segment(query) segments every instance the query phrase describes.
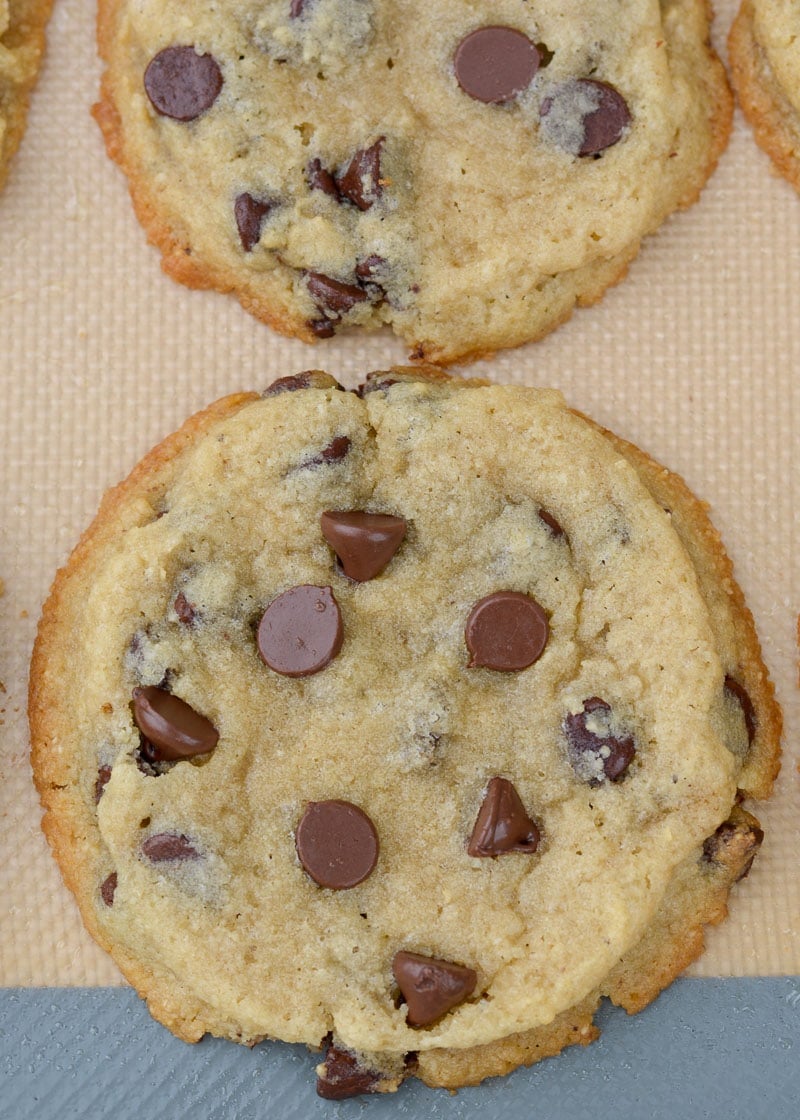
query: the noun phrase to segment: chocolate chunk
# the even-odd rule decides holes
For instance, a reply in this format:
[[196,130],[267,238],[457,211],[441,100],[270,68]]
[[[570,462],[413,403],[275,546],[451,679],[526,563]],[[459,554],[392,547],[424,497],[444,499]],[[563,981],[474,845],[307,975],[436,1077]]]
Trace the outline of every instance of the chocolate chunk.
[[357,304],[368,299],[367,294],[359,287],[345,283],[316,272],[308,272],[306,279],[309,293],[314,301],[323,311],[332,313],[337,317],[350,311]]
[[631,121],[631,115],[626,101],[616,89],[607,83],[590,79],[566,81],[542,102],[540,113],[545,129],[556,143],[580,156],[597,155],[620,140]]
[[342,645],[343,631],[340,611],[331,588],[311,585],[299,585],[284,592],[273,600],[265,611],[258,628],[257,639],[259,653],[267,666],[280,674],[291,677],[304,677],[320,671],[336,657]]
[[333,174],[323,166],[319,158],[315,158],[308,163],[306,170],[306,178],[311,189],[317,189],[328,195],[339,199],[339,189]]
[[190,841],[185,835],[173,833],[158,833],[150,836],[141,844],[141,852],[152,862],[188,861],[201,858],[200,854]]
[[157,112],[164,116],[183,122],[192,121],[212,106],[224,84],[219,66],[211,54],[198,54],[192,45],[168,47],[158,53],[149,63],[144,74],[144,86],[150,100]]
[[137,726],[152,748],[148,753],[148,761],[175,761],[208,753],[217,745],[219,734],[210,721],[193,709],[189,704],[165,690],[152,686],[134,688],[133,693],[133,714]]
[[405,536],[407,524],[403,518],[392,515],[359,511],[325,511],[320,519],[323,536],[336,553],[346,576],[360,582],[368,581],[381,572],[393,557]]
[[456,78],[461,89],[471,97],[485,103],[503,103],[515,97],[529,86],[537,72],[540,60],[538,49],[523,33],[511,27],[494,25],[477,28],[460,41],[454,55],[454,66]]
[[703,847],[703,859],[707,862],[726,868],[736,882],[746,877],[765,837],[755,818],[741,810],[734,810],[735,816],[722,823],[712,835],[705,840]]
[[536,852],[540,839],[539,829],[528,815],[514,786],[509,780],[495,776],[490,781],[467,848],[468,854],[475,857],[485,857],[501,855],[510,852]]
[[539,509],[539,518],[549,529],[553,537],[558,538],[563,538],[565,534],[563,529],[558,522],[550,513],[543,509]]
[[519,592],[504,590],[489,595],[475,604],[467,620],[465,631],[465,639],[470,655],[469,667],[484,667],[500,671],[518,671],[529,667],[540,657],[547,643],[549,632],[547,613],[531,596]]
[[724,687],[727,693],[737,701],[741,707],[747,732],[748,742],[752,746],[756,730],[756,713],[751,699],[745,688],[733,677],[726,675],[724,682]]
[[100,893],[105,906],[110,907],[113,905],[114,897],[117,886],[118,877],[116,872],[112,872],[102,883],[100,889]]
[[194,622],[197,616],[195,608],[186,598],[183,592],[179,592],[174,601],[173,607],[181,623],[185,625],[191,626]]
[[314,335],[318,338],[324,339],[333,337],[335,334],[335,324],[332,320],[325,318],[308,321],[308,325]]
[[357,151],[344,171],[336,177],[336,185],[340,194],[356,205],[362,211],[367,211],[382,194],[381,169],[380,165],[382,148],[386,137],[381,137],[368,148]]
[[407,1024],[412,1027],[420,1027],[430,1025],[470,996],[477,984],[477,976],[474,970],[454,963],[405,951],[395,953],[392,966],[393,974],[407,1005]]
[[320,802],[309,802],[296,830],[296,848],[299,860],[306,871],[320,886],[335,890],[344,890],[352,888],[367,878],[376,866],[379,850],[378,837],[372,821],[358,806],[342,800],[329,800]]
[[584,702],[582,712],[566,714],[563,726],[567,740],[569,760],[577,775],[594,787],[606,780],[617,782],[623,777],[636,753],[634,741],[631,737],[616,737],[609,729],[611,706],[599,697],[591,697]]
[[348,436],[337,436],[317,455],[304,461],[299,465],[299,469],[315,467],[340,461],[346,457],[351,447],[351,442]]
[[107,765],[103,765],[99,767],[94,789],[95,800],[95,804],[99,803],[101,797],[104,791],[105,786],[111,777],[112,771],[112,767]]
[[265,218],[275,206],[275,202],[271,200],[260,200],[247,193],[242,193],[236,198],[234,206],[234,214],[242,246],[245,252],[251,252],[260,239],[262,225]]
[[360,1065],[355,1054],[331,1044],[327,1050],[323,1064],[319,1067],[316,1085],[317,1094],[324,1099],[333,1100],[344,1099],[363,1094],[378,1092],[382,1079],[381,1075]]

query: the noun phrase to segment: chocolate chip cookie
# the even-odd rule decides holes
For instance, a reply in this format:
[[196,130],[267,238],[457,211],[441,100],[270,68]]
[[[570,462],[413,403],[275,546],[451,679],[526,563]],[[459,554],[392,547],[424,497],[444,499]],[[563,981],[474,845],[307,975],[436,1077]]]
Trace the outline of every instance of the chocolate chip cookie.
[[51,0],[0,0],[0,189],[5,182],[9,163],[19,145],[24,131],[30,93],[37,78],[44,48],[44,34],[51,7]]
[[317,1086],[325,1098],[392,1090],[409,1074],[448,1088],[468,1084],[596,1037],[593,1014],[604,994],[633,1012],[643,1006],[701,951],[704,925],[724,917],[729,889],[748,869],[762,838],[758,822],[738,804],[744,796],[768,796],[778,765],[780,718],[749,614],[704,508],[672,473],[568,408],[558,393],[449,379],[437,371],[395,369],[371,375],[358,392],[347,392],[320,370],[282,378],[263,393],[230,396],[188,421],[111,492],[54,585],[43,613],[31,669],[30,713],[34,775],[45,809],[44,828],[90,932],[109,950],[159,1020],[187,1041],[209,1032],[249,1043],[272,1037],[324,1049]]
[[110,154],[126,172],[138,216],[163,255],[163,269],[184,284],[235,293],[245,308],[281,332],[314,342],[348,327],[392,327],[416,357],[446,364],[539,338],[621,278],[643,239],[672,211],[695,201],[730,133],[731,101],[723,69],[709,46],[706,0],[609,4],[499,1],[487,13],[478,6],[368,0],[241,0],[164,9],[161,0],[101,0],[98,35],[106,69],[96,113]]
[[758,144],[770,155],[776,168],[796,189],[800,191],[800,8],[791,0],[744,0],[728,37],[732,75],[742,108],[753,129]]

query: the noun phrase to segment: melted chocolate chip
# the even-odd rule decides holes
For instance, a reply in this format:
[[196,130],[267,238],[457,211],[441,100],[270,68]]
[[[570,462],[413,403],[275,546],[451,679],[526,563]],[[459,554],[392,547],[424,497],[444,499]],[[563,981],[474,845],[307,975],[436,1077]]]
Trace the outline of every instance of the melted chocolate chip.
[[597,696],[585,700],[581,713],[567,713],[563,725],[567,740],[569,760],[577,775],[593,787],[607,780],[618,782],[625,774],[636,753],[633,737],[616,737],[607,729],[612,709],[609,704]]
[[749,744],[752,745],[756,730],[756,713],[751,699],[745,688],[734,678],[729,675],[725,677],[724,686],[726,692],[738,702],[741,708],[745,723]]
[[532,853],[536,851],[540,840],[539,829],[528,815],[514,786],[509,780],[495,776],[490,781],[467,848],[468,854],[474,857],[486,857],[502,855],[511,852]]
[[382,194],[381,171],[381,155],[385,137],[381,137],[369,147],[356,152],[347,167],[336,179],[336,184],[339,194],[353,203],[362,211],[368,210]]
[[431,1024],[469,997],[476,986],[477,976],[474,970],[454,963],[405,951],[395,953],[392,966],[393,974],[407,1005],[407,1024],[412,1027],[423,1027]]
[[337,280],[316,272],[307,272],[306,281],[309,293],[314,301],[323,311],[332,313],[336,317],[349,312],[357,304],[368,299],[367,294],[359,287]]
[[99,803],[106,785],[111,777],[112,771],[112,767],[107,765],[103,765],[99,767],[94,789],[95,800],[95,804]]
[[223,80],[219,66],[211,54],[198,54],[192,45],[168,47],[158,53],[150,62],[144,74],[144,86],[151,103],[159,114],[183,122],[194,120],[212,106],[222,88]]
[[118,877],[116,872],[112,872],[102,883],[100,889],[100,893],[105,906],[110,907],[113,905],[115,892],[117,887]]
[[378,836],[370,818],[357,806],[342,800],[309,802],[296,830],[296,850],[302,866],[315,882],[324,887],[335,890],[351,889],[366,879],[372,872],[377,862],[379,851]]
[[195,622],[197,615],[194,605],[187,600],[183,592],[179,592],[174,601],[173,607],[181,623],[190,627]]
[[316,1090],[320,1097],[330,1100],[341,1100],[359,1095],[377,1092],[382,1079],[381,1074],[359,1065],[356,1054],[330,1044],[327,1050],[323,1064],[318,1070]]
[[136,724],[151,747],[146,756],[148,761],[176,761],[208,753],[216,747],[220,735],[212,724],[184,701],[170,693],[154,686],[134,688],[133,693],[133,713]]
[[324,167],[319,158],[315,158],[308,163],[306,170],[306,177],[310,188],[320,190],[331,197],[339,198],[339,190],[335,179],[331,172]]
[[541,656],[550,634],[546,612],[531,596],[519,592],[504,590],[489,595],[474,605],[467,620],[465,631],[465,639],[470,655],[469,667],[484,667],[500,671],[520,671],[530,666]]
[[539,518],[547,527],[554,538],[563,538],[565,534],[563,529],[558,522],[550,513],[543,509],[539,509]]
[[249,253],[259,243],[263,221],[275,206],[274,201],[258,199],[248,193],[242,193],[236,198],[234,206],[234,214],[243,250]]
[[391,560],[405,537],[407,525],[404,519],[393,515],[358,511],[325,511],[320,519],[323,536],[336,553],[341,563],[344,573],[350,578],[360,582],[368,581],[379,574]]
[[188,861],[201,858],[200,854],[190,841],[185,835],[174,833],[158,833],[150,836],[142,843],[141,848],[142,854],[152,862]]
[[545,130],[556,143],[579,156],[597,155],[618,142],[630,124],[631,115],[626,101],[616,89],[607,83],[590,79],[566,81],[542,102],[540,113]]
[[453,57],[456,78],[461,89],[471,97],[485,103],[500,103],[509,101],[528,87],[536,74],[540,60],[538,49],[522,32],[510,27],[493,25],[477,28],[461,40]]
[[335,658],[341,648],[343,637],[341,614],[331,588],[311,585],[299,585],[284,592],[271,602],[264,613],[258,628],[257,641],[259,653],[266,665],[280,674],[291,677],[303,677],[319,672]]

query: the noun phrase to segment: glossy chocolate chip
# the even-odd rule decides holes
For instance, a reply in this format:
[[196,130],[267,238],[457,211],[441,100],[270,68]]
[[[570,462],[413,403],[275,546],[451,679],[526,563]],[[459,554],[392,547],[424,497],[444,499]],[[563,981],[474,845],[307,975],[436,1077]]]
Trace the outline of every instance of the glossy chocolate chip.
[[249,254],[259,242],[263,222],[275,205],[274,201],[259,199],[248,193],[242,193],[236,198],[234,206],[234,214],[243,250]]
[[609,722],[612,711],[610,705],[599,697],[591,697],[584,702],[582,711],[578,713],[568,713],[564,721],[564,729],[567,740],[569,761],[578,776],[594,787],[607,779],[615,783],[623,777],[636,753],[633,737],[616,737],[609,729]]
[[407,1024],[412,1027],[424,1027],[436,1021],[471,995],[477,983],[477,976],[474,970],[451,962],[404,951],[395,954],[392,966],[393,974],[407,1006]]
[[752,745],[756,730],[756,713],[751,699],[745,688],[734,678],[729,675],[725,677],[724,686],[726,692],[738,702],[741,708],[745,723],[749,744]]
[[631,122],[631,114],[626,101],[616,89],[607,83],[591,79],[566,81],[542,102],[540,113],[545,129],[556,143],[580,156],[596,155],[619,142]]
[[346,801],[334,800],[308,803],[296,830],[296,848],[299,860],[306,871],[320,886],[335,890],[351,889],[366,879],[372,872],[377,862],[379,851],[378,837],[372,821],[359,807]]
[[168,47],[158,53],[148,64],[144,77],[144,86],[151,103],[159,114],[183,122],[194,120],[212,106],[222,88],[223,80],[219,66],[211,54],[198,54],[192,45]]
[[356,1055],[349,1051],[330,1044],[327,1050],[324,1061],[317,1071],[316,1091],[320,1097],[330,1100],[340,1100],[360,1095],[378,1092],[382,1078],[380,1074],[359,1064]]
[[467,620],[465,631],[465,640],[470,654],[469,667],[484,667],[500,671],[520,671],[532,665],[542,654],[550,634],[546,612],[531,596],[519,592],[504,590],[489,595],[474,605]]
[[381,161],[382,147],[385,141],[385,137],[381,137],[369,147],[356,152],[345,169],[335,180],[340,195],[353,203],[362,211],[368,210],[382,194],[381,169]]
[[141,844],[141,851],[146,858],[155,863],[177,861],[188,861],[201,858],[200,854],[187,837],[181,834],[165,832],[151,835]]
[[304,677],[318,672],[327,666],[339,652],[343,638],[341,614],[331,588],[311,585],[299,585],[284,592],[273,600],[265,611],[258,628],[257,639],[259,653],[267,666],[280,674],[291,677]]
[[527,813],[514,785],[509,780],[495,776],[490,781],[467,847],[468,854],[474,857],[491,857],[513,852],[532,853],[536,851],[540,840],[539,829]]
[[179,592],[174,601],[173,607],[180,622],[185,625],[190,626],[195,622],[197,615],[195,607],[185,596],[183,592]]
[[309,293],[316,304],[324,311],[333,313],[337,317],[348,312],[359,303],[368,299],[367,294],[360,288],[315,272],[309,272],[306,276],[306,281]]
[[456,78],[461,89],[471,97],[485,103],[499,103],[511,100],[530,85],[539,67],[539,53],[536,46],[521,32],[511,27],[492,25],[476,29],[460,41],[454,56],[454,66]]
[[565,534],[563,529],[556,519],[550,513],[543,509],[539,509],[539,518],[547,527],[554,538],[563,538]]
[[106,785],[111,778],[112,770],[111,766],[103,765],[99,767],[94,789],[95,800],[95,804],[99,803]]
[[148,755],[148,761],[175,761],[205,754],[213,750],[217,745],[219,734],[211,722],[178,697],[160,688],[148,686],[134,688],[133,693],[133,714],[137,726],[152,748]]
[[100,893],[105,906],[110,907],[113,905],[115,892],[117,887],[118,877],[116,872],[112,872],[102,883],[100,889]]
[[358,511],[326,511],[321,515],[320,522],[323,535],[340,560],[345,575],[359,582],[367,581],[378,575],[386,566],[395,554],[405,536],[407,525],[405,519],[393,515]]
[[306,167],[306,179],[311,189],[315,189],[335,198],[339,199],[339,190],[333,174],[324,166],[319,158],[313,158]]

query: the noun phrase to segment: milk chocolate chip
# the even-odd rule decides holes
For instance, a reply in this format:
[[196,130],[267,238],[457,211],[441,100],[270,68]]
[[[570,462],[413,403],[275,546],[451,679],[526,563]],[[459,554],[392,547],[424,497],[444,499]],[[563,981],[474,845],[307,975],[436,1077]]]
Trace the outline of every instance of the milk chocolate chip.
[[568,713],[564,721],[564,729],[567,740],[569,761],[578,776],[594,787],[607,779],[615,783],[623,777],[636,753],[633,738],[614,735],[610,729],[611,706],[599,697],[591,697],[584,702],[582,711],[578,713]]
[[318,672],[327,666],[339,652],[343,638],[341,615],[331,588],[311,585],[299,585],[284,592],[273,600],[266,609],[259,625],[257,637],[258,650],[265,664],[276,672],[289,677],[304,677]]
[[192,121],[212,106],[224,84],[219,66],[211,54],[198,54],[192,45],[168,47],[158,53],[150,62],[144,74],[144,86],[150,100],[157,112],[164,116],[183,122]]
[[618,142],[631,122],[631,115],[626,101],[616,89],[607,83],[590,78],[566,81],[542,102],[540,113],[544,130],[556,144],[579,156],[597,155]]
[[330,1100],[340,1100],[363,1094],[377,1092],[382,1078],[380,1074],[360,1065],[355,1054],[331,1044],[327,1050],[323,1064],[317,1070],[316,1092],[320,1097]]
[[346,168],[336,179],[335,184],[340,195],[352,202],[362,211],[367,211],[382,194],[381,169],[380,161],[385,137],[381,137],[368,148],[357,151]]
[[158,833],[150,836],[141,844],[141,852],[152,862],[190,861],[200,858],[200,854],[190,841],[185,835],[174,833]]
[[477,976],[474,970],[451,962],[404,951],[395,954],[392,966],[393,974],[407,1005],[407,1024],[412,1027],[421,1027],[430,1025],[470,996],[477,984]]
[[474,605],[466,623],[465,638],[470,655],[469,667],[484,667],[501,671],[520,671],[530,666],[540,657],[548,641],[549,629],[546,611],[530,596],[519,592],[504,590],[489,595]]
[[135,723],[153,749],[148,752],[149,761],[175,761],[208,753],[217,745],[219,734],[211,723],[180,698],[160,688],[149,686],[134,688],[133,693],[133,712]]
[[367,293],[361,288],[315,272],[308,272],[306,276],[307,287],[310,295],[319,308],[325,312],[330,312],[336,317],[347,313],[357,304],[368,299]]
[[539,829],[528,815],[514,786],[509,780],[495,776],[490,781],[467,848],[468,854],[474,857],[490,857],[512,852],[532,853],[536,851],[540,840]]
[[247,192],[241,194],[236,198],[234,206],[234,214],[243,250],[249,253],[259,243],[263,221],[275,206],[274,201],[258,199]]
[[378,836],[371,819],[357,806],[342,799],[308,803],[296,831],[296,848],[299,860],[306,871],[320,886],[335,890],[345,890],[356,886],[370,875],[377,862],[379,850]]
[[505,102],[515,97],[530,85],[539,67],[540,57],[536,46],[522,32],[510,27],[493,25],[478,28],[461,40],[454,55],[454,66],[456,78],[461,89],[471,97],[485,103],[498,103]]
[[403,518],[387,514],[371,513],[364,511],[325,511],[320,518],[323,536],[336,553],[347,576],[359,582],[368,581],[381,572],[393,557],[405,537],[407,523]]

